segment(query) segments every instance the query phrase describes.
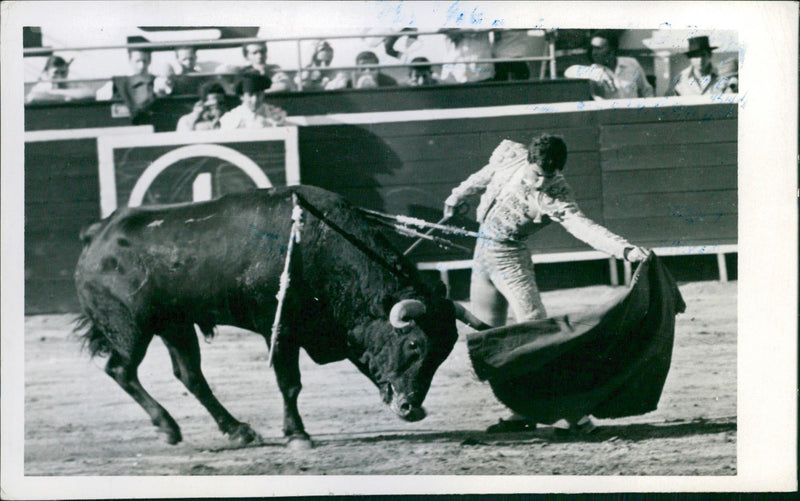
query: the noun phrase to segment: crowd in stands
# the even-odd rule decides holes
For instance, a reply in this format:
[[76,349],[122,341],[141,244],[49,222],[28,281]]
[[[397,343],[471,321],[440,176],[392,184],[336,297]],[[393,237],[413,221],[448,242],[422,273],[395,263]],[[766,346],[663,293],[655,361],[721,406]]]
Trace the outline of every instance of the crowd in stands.
[[[494,81],[530,80],[535,67],[545,62],[524,59],[544,56],[541,36],[535,37],[526,29],[483,31],[444,29],[434,36],[444,37],[445,56],[434,57],[427,40],[413,28],[404,28],[395,35],[382,38],[382,44],[390,67],[405,68],[405,78],[395,78],[384,71],[373,45],[358,53],[353,62],[334,62],[335,52],[329,40],[316,41],[308,64],[297,71],[287,71],[269,62],[267,42],[262,41],[248,42],[241,46],[244,63],[239,65],[198,62],[198,48],[182,45],[174,49],[173,59],[151,71],[151,51],[144,48],[128,49],[129,75],[115,77],[95,93],[76,82],[68,82],[70,61],[54,55],[48,57],[38,82],[27,93],[26,102],[90,99],[123,101],[129,110],[133,123],[147,123],[151,106],[156,99],[167,96],[200,96],[192,111],[180,119],[177,130],[196,130],[273,126],[286,124],[286,112],[265,102],[272,92],[323,91],[405,86],[409,87]],[[656,94],[637,58],[618,55],[618,37],[601,29],[587,37],[586,64],[576,64],[565,69],[563,77],[588,80],[592,97],[596,100],[652,97]],[[732,93],[738,91],[738,66],[733,58],[716,67],[711,63],[713,48],[707,36],[689,38],[686,56],[691,64],[674,78],[665,96]],[[228,106],[233,95],[239,97],[241,104],[237,107]]]
[[[591,92],[594,100],[654,97],[655,93],[653,88],[647,80],[644,69],[636,58],[618,56],[618,38],[609,32],[598,32],[590,38],[587,54],[589,65],[572,65],[564,71],[565,78],[589,79]],[[710,46],[708,36],[689,37],[688,44],[689,50],[684,53],[690,64],[671,81],[665,96],[707,95],[738,92],[738,64],[736,59],[728,60],[717,69],[712,63],[712,51],[718,47]]]

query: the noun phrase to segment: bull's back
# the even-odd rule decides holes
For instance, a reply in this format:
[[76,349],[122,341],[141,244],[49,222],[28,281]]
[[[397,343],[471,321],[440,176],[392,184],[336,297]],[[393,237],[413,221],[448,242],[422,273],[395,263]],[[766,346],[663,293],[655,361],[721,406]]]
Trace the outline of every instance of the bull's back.
[[[344,202],[335,194],[314,187],[297,187],[260,190],[230,195],[208,202],[120,209],[107,219],[88,228],[82,237],[86,243],[75,272],[79,298],[85,309],[91,303],[92,295],[103,294],[113,295],[133,311],[158,308],[176,316],[181,310],[190,316],[210,312],[221,321],[233,322],[236,310],[257,307],[260,303],[274,301],[284,263],[291,225],[292,201],[291,192],[295,190],[324,213],[336,212]],[[308,224],[304,230],[304,242],[313,246],[322,232],[317,224]]]

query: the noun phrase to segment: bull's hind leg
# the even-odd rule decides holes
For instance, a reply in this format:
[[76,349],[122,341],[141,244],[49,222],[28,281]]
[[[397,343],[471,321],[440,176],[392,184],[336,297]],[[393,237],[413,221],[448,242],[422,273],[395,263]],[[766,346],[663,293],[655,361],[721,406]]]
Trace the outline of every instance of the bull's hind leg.
[[162,338],[169,351],[172,361],[174,374],[210,413],[223,433],[229,436],[230,440],[243,445],[256,441],[260,442],[261,438],[247,423],[243,423],[234,418],[214,396],[202,372],[200,348],[196,335],[193,328],[189,327],[178,331],[162,334]]
[[170,444],[176,444],[182,440],[181,432],[177,424],[169,414],[141,385],[138,379],[137,370],[145,352],[146,346],[133,352],[131,358],[125,358],[115,352],[111,354],[106,366],[105,370],[134,400],[140,404],[150,417],[152,422],[160,431],[166,435],[166,441]]

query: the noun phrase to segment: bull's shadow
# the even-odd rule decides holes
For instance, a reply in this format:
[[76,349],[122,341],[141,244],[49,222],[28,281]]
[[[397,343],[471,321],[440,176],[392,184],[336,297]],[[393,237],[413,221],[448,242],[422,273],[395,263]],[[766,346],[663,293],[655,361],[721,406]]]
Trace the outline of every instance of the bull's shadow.
[[394,150],[379,136],[370,130],[368,126],[362,126],[346,124],[300,127],[298,140],[301,165],[301,175],[302,183],[319,187],[338,193],[356,205],[380,211],[385,210],[385,202],[380,190],[381,184],[378,180],[378,176],[391,174],[402,167],[402,161]]

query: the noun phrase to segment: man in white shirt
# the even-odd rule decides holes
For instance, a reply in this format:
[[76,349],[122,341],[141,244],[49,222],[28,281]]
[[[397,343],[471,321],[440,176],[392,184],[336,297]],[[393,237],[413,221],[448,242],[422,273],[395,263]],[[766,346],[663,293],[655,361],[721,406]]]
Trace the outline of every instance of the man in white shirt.
[[282,126],[286,124],[286,112],[280,108],[266,103],[264,93],[270,86],[270,78],[260,75],[246,74],[240,76],[235,86],[236,93],[242,101],[241,105],[225,113],[220,120],[220,129],[257,128],[266,128],[276,126]]
[[689,50],[685,53],[690,62],[689,66],[679,73],[665,94],[667,96],[701,95],[731,93],[735,91],[738,80],[731,77],[721,77],[712,65],[712,51],[718,47],[710,46],[708,36],[700,36],[689,38]]
[[480,63],[475,61],[492,60],[492,47],[488,31],[472,31],[453,29],[440,30],[445,34],[448,43],[445,58],[447,62],[443,65],[440,79],[442,83],[467,83],[484,81],[493,79],[495,75],[494,64],[490,62]]
[[592,63],[590,66],[580,65],[575,65],[568,67],[564,74],[566,78],[585,79],[590,80],[590,89],[594,100],[654,97],[654,90],[647,80],[644,70],[635,58],[617,56],[616,42],[614,38],[609,35],[596,35],[591,38],[588,55]]

